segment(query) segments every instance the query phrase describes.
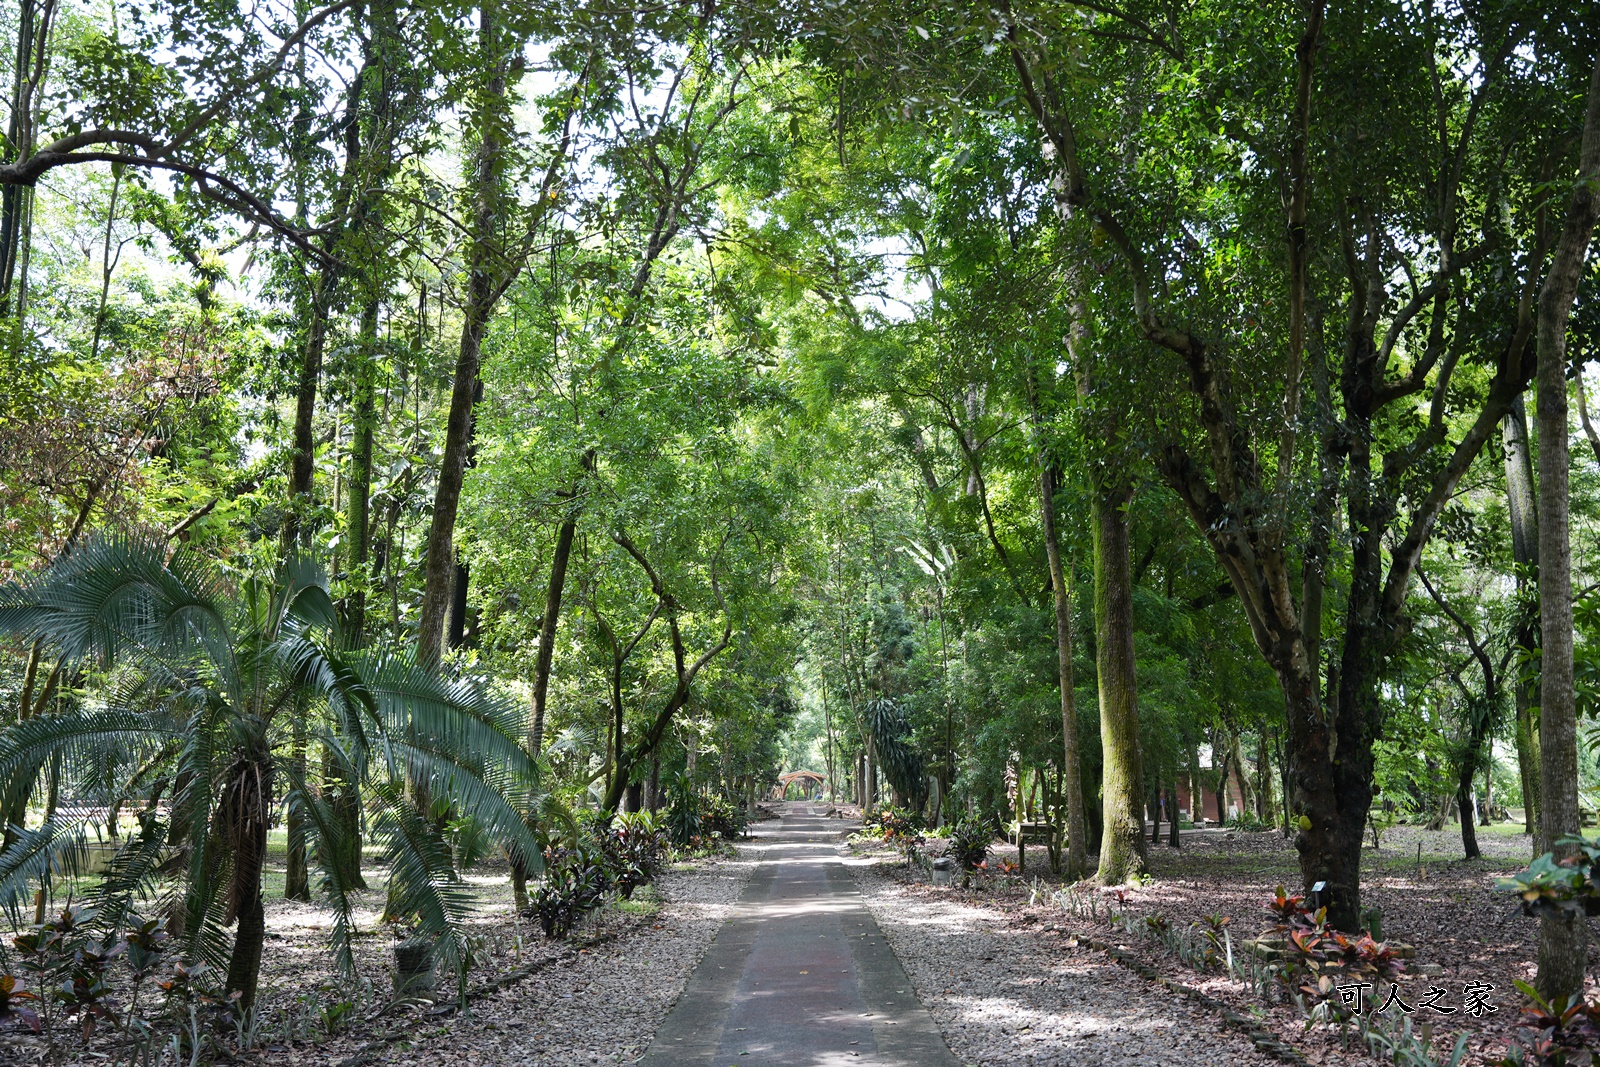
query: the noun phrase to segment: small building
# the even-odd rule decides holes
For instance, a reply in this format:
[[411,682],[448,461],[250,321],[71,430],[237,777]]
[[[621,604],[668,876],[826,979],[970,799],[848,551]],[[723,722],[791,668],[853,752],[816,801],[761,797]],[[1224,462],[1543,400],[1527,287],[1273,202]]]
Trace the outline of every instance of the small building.
[[[1208,776],[1204,772],[1212,768],[1202,767],[1201,781],[1203,785],[1201,792],[1203,817],[1208,824],[1224,821],[1218,809],[1218,797],[1215,789],[1203,783],[1215,780],[1215,772]],[[1227,819],[1234,819],[1245,807],[1242,790],[1239,782],[1236,768],[1230,768],[1225,792],[1228,808]],[[1179,774],[1177,783],[1178,803],[1181,814],[1192,822],[1198,822],[1193,815],[1194,809],[1192,801],[1193,792],[1188,773]]]

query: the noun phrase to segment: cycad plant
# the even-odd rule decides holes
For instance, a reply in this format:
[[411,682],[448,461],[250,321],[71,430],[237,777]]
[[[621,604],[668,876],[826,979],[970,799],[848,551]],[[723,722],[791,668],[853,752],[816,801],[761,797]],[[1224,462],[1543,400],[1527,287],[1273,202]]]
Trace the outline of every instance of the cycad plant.
[[[30,718],[0,732],[0,811],[14,811],[55,759],[68,775],[110,784],[117,796],[146,797],[140,831],[125,842],[96,890],[99,914],[113,927],[126,921],[141,899],[168,890],[173,924],[187,957],[227,966],[227,987],[247,1010],[254,1001],[264,940],[262,878],[269,826],[280,803],[297,810],[307,852],[314,858],[335,917],[330,944],[342,969],[351,972],[350,819],[335,807],[342,802],[285,756],[295,715],[310,715],[339,782],[354,783],[389,866],[389,911],[416,920],[419,934],[434,938],[441,963],[464,975],[466,951],[461,926],[469,901],[436,813],[441,805],[485,830],[531,871],[542,870],[542,852],[529,814],[539,809],[536,766],[516,741],[522,730],[516,705],[419,666],[409,654],[345,650],[325,576],[308,561],[287,562],[269,579],[247,579],[232,589],[218,568],[189,548],[170,551],[160,538],[132,535],[93,538],[26,582],[0,587],[0,636],[43,641],[66,667],[96,680],[72,711]],[[91,815],[81,807],[23,831],[0,857],[0,899],[16,914],[19,900],[82,858]]]

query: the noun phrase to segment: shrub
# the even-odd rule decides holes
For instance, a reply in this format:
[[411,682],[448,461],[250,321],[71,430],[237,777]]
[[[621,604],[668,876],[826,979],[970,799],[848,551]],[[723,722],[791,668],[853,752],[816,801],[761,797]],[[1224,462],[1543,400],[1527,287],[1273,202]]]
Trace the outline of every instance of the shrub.
[[863,833],[889,840],[899,836],[916,836],[925,828],[925,824],[920,816],[908,810],[888,805],[877,808],[863,817]]
[[1548,914],[1574,913],[1591,916],[1600,914],[1600,885],[1596,881],[1596,867],[1600,865],[1600,839],[1591,841],[1578,837],[1564,837],[1557,844],[1575,847],[1576,853],[1559,861],[1549,851],[1535,859],[1526,869],[1509,878],[1498,879],[1497,886],[1499,890],[1516,892],[1521,899],[1524,913],[1532,918]]
[[[1503,1067],[1566,1067],[1594,1063],[1600,1047],[1600,1002],[1562,996],[1547,1002],[1528,984],[1518,979],[1514,984],[1529,1000],[1518,1019],[1519,1032],[1507,1056],[1497,1063]],[[1563,915],[1592,916],[1600,913],[1600,885],[1597,881],[1597,870],[1600,866],[1600,841],[1567,836],[1557,843],[1574,849],[1574,855],[1558,860],[1549,851],[1532,861],[1526,869],[1509,878],[1499,879],[1497,888],[1518,893],[1525,916]]]
[[612,883],[624,899],[631,899],[635,889],[653,882],[659,874],[665,855],[665,829],[652,812],[620,813],[610,823],[598,822],[592,831],[601,860]]
[[702,798],[699,810],[702,834],[706,836],[717,836],[729,842],[742,835],[748,822],[747,814],[742,807],[737,807],[727,799],[720,797]]
[[547,867],[543,881],[532,896],[529,910],[539,921],[547,938],[565,938],[581,917],[600,905],[612,885],[603,861],[580,849],[553,849],[546,852]]
[[1313,910],[1306,907],[1302,897],[1291,896],[1279,885],[1276,896],[1266,905],[1277,921],[1275,929],[1286,934],[1284,959],[1275,972],[1292,996],[1302,996],[1313,1011],[1318,1005],[1329,1004],[1332,1011],[1338,986],[1361,982],[1394,981],[1406,970],[1394,949],[1366,934],[1353,936],[1329,928],[1326,923],[1326,907]]
[[687,777],[680,772],[672,776],[667,785],[668,803],[667,807],[666,828],[671,845],[678,849],[689,848],[692,840],[703,833],[700,799],[693,790]]
[[973,870],[985,861],[993,835],[991,826],[985,820],[968,816],[956,823],[950,832],[948,853],[965,870]]
[[1513,983],[1529,1000],[1517,1019],[1518,1032],[1507,1055],[1495,1063],[1495,1067],[1576,1067],[1580,1064],[1593,1064],[1595,1051],[1600,1048],[1600,1002],[1562,996],[1546,1002],[1530,984],[1518,979]]

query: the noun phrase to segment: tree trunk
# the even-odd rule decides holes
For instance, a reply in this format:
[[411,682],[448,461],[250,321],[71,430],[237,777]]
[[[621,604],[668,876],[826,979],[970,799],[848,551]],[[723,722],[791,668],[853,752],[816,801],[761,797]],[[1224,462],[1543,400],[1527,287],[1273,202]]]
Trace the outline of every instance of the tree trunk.
[[[43,639],[35,641],[30,651],[23,689],[19,699],[18,718],[19,723],[43,713],[54,698],[60,684],[62,665],[59,660],[46,677],[42,688],[35,699],[34,693],[37,683],[37,673],[42,653]],[[33,787],[17,788],[10,808],[4,814],[4,836],[0,848],[1,853],[18,839],[14,829],[23,827],[26,821],[28,800]]]
[[[1567,855],[1570,848],[1557,849],[1558,839],[1581,831],[1574,678],[1570,535],[1568,410],[1566,386],[1568,324],[1600,206],[1595,186],[1600,179],[1600,64],[1598,60],[1591,76],[1577,178],[1563,228],[1540,295],[1537,332],[1537,425],[1539,452],[1539,586],[1541,613],[1540,719],[1542,808],[1539,834],[1541,850]],[[1587,927],[1582,913],[1544,916],[1540,923],[1537,986],[1545,998],[1581,994],[1585,977]]]
[[1193,827],[1204,828],[1207,822],[1204,811],[1204,802],[1203,787],[1200,779],[1198,757],[1198,744],[1188,747],[1188,767],[1191,821]]
[[282,553],[286,557],[308,546],[313,531],[309,521],[309,513],[314,504],[313,491],[315,447],[314,422],[333,289],[336,283],[336,268],[330,265],[322,265],[308,312],[309,317],[297,381],[295,419],[293,427],[288,509],[281,532]]
[[452,650],[459,648],[464,643],[467,632],[468,598],[470,583],[470,568],[458,556],[454,568],[450,593],[450,610],[446,641],[446,647]]
[[[1519,395],[1502,422],[1509,519],[1511,529],[1517,600],[1532,609],[1520,614],[1514,637],[1518,649],[1527,656],[1537,652],[1540,627],[1537,597],[1538,567],[1538,532],[1537,505],[1524,401]],[[1516,716],[1515,740],[1525,811],[1525,832],[1537,839],[1541,759],[1534,710],[1538,702],[1535,683],[1521,667],[1515,672],[1514,693]]]
[[[38,82],[47,60],[51,25],[56,8],[54,0],[46,0],[42,10],[36,0],[19,0],[9,125],[0,156],[0,163],[20,162],[32,154],[38,101],[44,88]],[[24,314],[22,288],[17,283],[19,264],[25,264],[35,191],[27,186],[7,185],[0,192],[0,320],[15,314],[20,322]],[[17,299],[13,305],[14,286],[17,290]]]
[[1160,840],[1160,830],[1162,819],[1162,796],[1156,769],[1152,765],[1148,805],[1152,825],[1150,837],[1150,844],[1157,844]]
[[238,762],[219,808],[219,817],[230,825],[233,842],[232,873],[226,919],[238,919],[225,985],[228,993],[239,993],[238,1009],[245,1012],[254,1005],[265,937],[264,907],[261,881],[266,851],[267,828],[272,807],[272,767],[269,756]]
[[1127,507],[1132,497],[1131,485],[1097,486],[1092,495],[1094,538],[1096,643],[1103,756],[1102,789],[1103,800],[1102,835],[1097,879],[1104,884],[1121,884],[1148,869],[1142,829],[1143,777],[1139,737]]
[[1475,819],[1471,816],[1477,806],[1472,795],[1472,777],[1462,774],[1462,782],[1456,789],[1456,806],[1461,809],[1461,847],[1462,859],[1475,859],[1483,854],[1478,851],[1478,833],[1474,826]]
[[1180,817],[1177,786],[1177,767],[1175,758],[1169,767],[1168,782],[1166,791],[1168,800],[1168,819],[1169,825],[1168,846],[1175,849],[1181,847],[1180,836]]
[[[1221,755],[1220,765],[1216,766],[1217,778],[1215,793],[1218,810],[1218,817],[1217,821],[1219,825],[1226,825],[1229,814],[1228,795],[1227,791],[1228,779],[1231,769],[1231,755],[1225,751]],[[1218,749],[1225,747],[1213,745],[1213,757],[1215,765],[1218,755]]]
[[533,683],[532,708],[532,720],[529,737],[529,751],[536,759],[542,753],[549,679],[553,662],[553,653],[567,569],[579,513],[574,507],[560,527],[555,547],[544,613],[541,624]]
[[[287,854],[284,899],[308,903],[311,899],[307,855],[304,837],[304,817],[298,808],[291,806],[287,820],[288,849]],[[303,782],[306,777],[307,763],[306,758],[307,742],[306,718],[308,713],[305,700],[297,699],[292,710],[290,762],[296,776]]]
[[345,533],[349,549],[348,586],[344,617],[346,643],[352,648],[364,648],[365,610],[369,582],[371,477],[377,424],[376,401],[376,360],[377,326],[380,304],[378,297],[371,297],[363,308],[352,404],[353,425],[348,479],[349,496]]
[[1069,882],[1081,880],[1087,872],[1087,844],[1076,703],[1072,619],[1072,592],[1070,578],[1062,560],[1056,526],[1054,472],[1047,457],[1041,455],[1039,476],[1042,526],[1053,597],[1061,719],[1063,730],[1063,789],[1067,809],[1065,875]]
[[1229,733],[1230,761],[1233,767],[1233,773],[1239,787],[1241,799],[1241,815],[1253,806],[1254,802],[1242,754],[1242,745],[1237,734]]
[[1269,826],[1276,822],[1276,805],[1273,794],[1272,769],[1266,729],[1262,727],[1257,734],[1257,755],[1256,796],[1257,815],[1261,822]]
[[508,127],[506,77],[508,61],[506,38],[495,3],[480,4],[480,57],[489,76],[475,108],[480,118],[473,168],[474,203],[466,298],[463,303],[463,321],[448,414],[445,439],[426,549],[424,588],[419,618],[418,659],[425,664],[437,664],[453,584],[455,559],[453,536],[473,434],[474,407],[482,392],[480,366],[484,334],[500,291],[501,257],[495,241],[505,214],[504,177],[506,152],[500,131]]

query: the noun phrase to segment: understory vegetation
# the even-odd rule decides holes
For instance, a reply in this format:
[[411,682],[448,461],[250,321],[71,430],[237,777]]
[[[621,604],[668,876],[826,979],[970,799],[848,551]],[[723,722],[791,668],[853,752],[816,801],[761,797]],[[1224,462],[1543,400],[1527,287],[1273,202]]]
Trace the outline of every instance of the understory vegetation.
[[[176,1064],[252,1047],[302,1007],[262,988],[281,900],[315,912],[344,1013],[390,1011],[356,960],[380,932],[396,1000],[462,998],[486,956],[469,927],[491,905],[559,942],[610,909],[642,917],[666,865],[728,854],[772,799],[802,795],[894,846],[913,875],[943,851],[959,885],[1026,876],[1142,891],[1197,834],[1273,835],[1285,951],[1273,981],[1323,1026],[1341,1025],[1328,973],[1392,979],[1371,864],[1397,841],[1449,829],[1476,887],[1522,909],[1523,1063],[1588,1062],[1600,1021],[1588,968],[1600,775],[1600,444],[1587,402],[1598,322],[1592,243],[1600,206],[1600,8],[1529,0],[920,3],[374,0],[4,0],[0,14],[0,619],[0,1036],[51,1060],[87,1055]],[[1144,934],[1208,968],[1237,968],[1227,924],[1164,926],[1151,913]]]

